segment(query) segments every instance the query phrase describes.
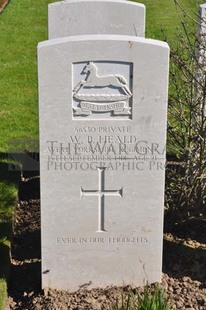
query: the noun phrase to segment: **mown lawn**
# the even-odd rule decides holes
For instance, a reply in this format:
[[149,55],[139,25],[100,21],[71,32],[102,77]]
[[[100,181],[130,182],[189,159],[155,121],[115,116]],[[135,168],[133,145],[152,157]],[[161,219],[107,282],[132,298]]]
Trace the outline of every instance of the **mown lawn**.
[[[134,2],[143,3],[146,7],[146,37],[156,39],[165,39],[165,35],[170,45],[175,46],[177,39],[178,33],[182,30],[181,21],[187,22],[190,31],[196,31],[196,26],[188,19],[190,18],[185,18],[188,13],[193,19],[197,20],[198,9],[199,5],[206,2],[203,0],[139,0]],[[187,14],[186,14],[180,9],[180,5],[182,7]]]
[[7,293],[7,289],[6,280],[9,276],[10,254],[9,256],[10,249],[12,229],[12,223],[13,213],[15,202],[17,198],[17,194],[18,186],[20,179],[20,170],[13,171],[12,168],[13,167],[10,163],[6,155],[7,154],[1,154],[0,157],[0,310],[4,309],[5,301]]
[[[7,259],[6,254],[10,244],[11,223],[13,208],[17,193],[19,174],[9,170],[7,158],[7,154],[9,150],[10,141],[15,139],[38,140],[38,115],[37,74],[37,63],[36,58],[37,43],[47,39],[47,5],[56,0],[12,0],[4,11],[0,16],[0,309],[2,309],[6,292],[6,283],[4,277],[4,272],[6,270]],[[171,45],[175,45],[181,22],[174,0],[140,0],[135,2],[144,3],[147,8],[146,31],[146,37],[157,39],[164,39],[166,35],[168,41]],[[196,0],[179,0],[179,2],[189,14],[196,18],[195,13],[198,13],[198,4],[204,3],[204,1]],[[180,13],[181,19],[185,15]],[[188,27],[192,27],[190,22]],[[164,34],[160,30],[164,29]],[[190,29],[195,31],[194,27]]]
[[36,52],[37,42],[47,39],[47,4],[55,1],[43,0],[32,1],[30,0],[12,0],[0,16],[0,310],[4,309],[6,293],[6,277],[8,276],[9,254],[13,210],[17,196],[18,185],[20,176],[19,171],[13,171],[8,158],[9,149],[11,144],[10,140],[23,139],[38,139],[37,80],[37,73]]
[[1,44],[0,65],[0,83],[1,87],[0,96],[0,152],[8,152],[9,140],[19,138],[38,139],[38,115],[37,106],[38,102],[37,95],[37,71],[36,54],[37,42],[47,39],[47,7],[48,3],[55,2],[50,0],[39,0],[35,1],[29,0],[12,0],[0,17],[0,40]]
[[[0,39],[1,45],[0,68],[0,83],[1,87],[0,96],[0,102],[1,106],[0,113],[0,152],[7,152],[10,139],[22,138],[31,139],[38,139],[38,110],[37,81],[37,73],[36,52],[37,42],[47,39],[47,7],[48,3],[55,2],[55,0],[20,0],[12,0],[5,11],[0,16]],[[160,29],[163,29],[168,40],[171,44],[175,44],[177,31],[177,27],[181,25],[174,0],[140,0],[139,2],[143,3],[147,6],[146,36],[152,38],[161,39],[165,38]],[[198,11],[198,4],[205,2],[198,0],[179,0],[179,3],[186,9],[189,14],[193,14]]]

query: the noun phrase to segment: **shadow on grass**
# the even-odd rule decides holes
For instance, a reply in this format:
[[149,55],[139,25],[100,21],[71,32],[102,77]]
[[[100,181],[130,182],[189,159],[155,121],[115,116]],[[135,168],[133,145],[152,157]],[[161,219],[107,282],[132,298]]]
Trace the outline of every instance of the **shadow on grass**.
[[39,292],[41,288],[41,265],[40,260],[41,256],[40,233],[40,184],[39,171],[34,169],[30,171],[26,169],[22,171],[22,179],[19,186],[18,198],[20,202],[16,207],[16,217],[17,221],[14,222],[14,230],[12,246],[12,255],[11,278],[9,285],[9,291],[14,301],[19,299],[24,292]]
[[[16,204],[18,184],[20,183],[20,178],[21,174],[20,171],[12,171],[10,168],[10,164],[8,161],[8,154],[2,152],[0,155],[0,277],[9,281],[11,260],[10,259],[10,247],[9,243],[11,242],[12,236],[12,224],[13,212]],[[6,288],[2,286],[1,289],[3,294]]]
[[6,222],[1,222],[0,225],[0,240],[3,240],[5,237],[6,236],[10,235],[11,231],[11,229],[12,221],[8,221]]
[[[27,194],[27,199],[35,199],[39,198],[39,184],[35,180],[31,179],[39,175],[39,153],[33,152],[22,152],[20,153],[9,153],[11,154],[4,153],[0,153],[0,182],[4,184],[2,184],[2,190],[0,186],[0,202],[4,201],[4,205],[8,206],[9,204],[13,204],[14,200],[14,196],[10,195],[9,187],[13,185],[18,189],[19,199],[24,199],[23,195]],[[26,189],[30,187],[30,181],[32,184],[33,193],[31,193]],[[21,182],[21,176],[23,180],[29,178],[28,182]],[[1,218],[1,206],[0,208],[0,220]]]
[[[9,279],[10,267],[11,262],[10,257],[10,248],[9,246],[2,243],[0,243],[0,278],[6,278],[7,280]],[[1,224],[0,226],[0,231],[1,229]]]
[[16,171],[12,171],[10,166],[12,165],[8,162],[6,162],[6,160],[8,161],[8,154],[0,154],[0,229],[0,239],[2,240],[5,238],[9,240],[10,240],[12,220],[13,212],[17,198],[17,194],[19,183],[20,185],[21,174],[20,170]]
[[[39,292],[41,288],[41,272],[40,259],[41,255],[40,234],[40,203],[39,199],[40,195],[39,182],[39,177],[34,177],[34,171],[23,171],[24,176],[28,177],[20,183],[19,197],[21,201],[21,206],[17,208],[17,216],[23,220],[18,223],[16,235],[14,235],[13,250],[13,257],[15,262],[12,266],[12,277],[10,285],[10,295],[17,300],[22,297],[24,292],[28,293],[33,291],[35,292]],[[171,277],[180,278],[184,276],[188,276],[193,280],[199,280],[205,287],[206,271],[206,250],[199,248],[193,248],[181,243],[176,243],[172,241],[164,240],[163,263],[163,272],[166,273]],[[205,237],[206,223],[202,221],[195,224],[193,222],[183,223],[171,231],[171,234],[184,239],[190,238],[199,242],[206,243]],[[167,226],[165,231],[169,232]],[[37,170],[35,175],[38,175]]]
[[6,182],[6,184],[10,184],[12,183],[18,185],[19,181],[20,183],[20,178],[21,174],[20,169],[14,169],[14,164],[7,162],[2,161],[8,159],[8,154],[6,158],[1,156],[3,156],[4,155],[0,154],[0,182]]
[[[12,226],[13,214],[14,214],[18,196],[18,188],[21,183],[22,169],[29,170],[29,168],[32,170],[37,170],[32,173],[38,174],[38,169],[39,162],[26,152],[20,153],[0,153],[0,277],[5,278],[9,281],[10,271],[10,267],[11,263],[10,258],[10,247],[9,242],[11,242],[12,236]],[[25,175],[29,172],[25,171]]]
[[[17,213],[24,214],[24,221],[18,227],[19,234],[14,245],[14,256],[18,263],[12,265],[12,280],[10,288],[10,293],[13,298],[18,300],[18,296],[22,296],[23,292],[39,292],[41,283],[41,275],[40,256],[41,252],[40,237],[40,216],[38,215],[40,212],[40,201],[33,198],[39,195],[36,192],[38,187],[39,179],[31,179],[33,182],[28,182],[27,187],[22,188],[22,196],[21,209],[17,210]],[[202,286],[205,286],[206,272],[206,250],[198,248],[196,249],[183,244],[178,244],[171,241],[164,240],[163,272],[168,274],[171,277],[180,278],[184,276],[188,276],[193,280],[197,280],[202,282]],[[197,232],[194,224],[192,228],[189,224],[184,227],[185,233],[182,237],[192,236],[199,240],[198,232],[205,231],[203,225]],[[177,231],[171,231],[172,235],[181,231],[183,235],[183,227],[179,227]],[[28,197],[27,192],[34,193],[34,197]],[[35,229],[33,227],[35,221]]]

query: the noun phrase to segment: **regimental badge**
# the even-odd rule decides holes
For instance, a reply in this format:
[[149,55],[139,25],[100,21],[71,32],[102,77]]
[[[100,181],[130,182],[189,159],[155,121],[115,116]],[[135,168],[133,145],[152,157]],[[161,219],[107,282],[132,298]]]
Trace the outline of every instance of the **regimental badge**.
[[132,75],[133,68],[131,63],[121,62],[112,62],[90,61],[86,63],[73,63],[73,117],[76,118],[88,117],[90,119],[107,119],[111,117],[121,118],[121,117],[130,119],[132,114],[132,81],[133,73]]

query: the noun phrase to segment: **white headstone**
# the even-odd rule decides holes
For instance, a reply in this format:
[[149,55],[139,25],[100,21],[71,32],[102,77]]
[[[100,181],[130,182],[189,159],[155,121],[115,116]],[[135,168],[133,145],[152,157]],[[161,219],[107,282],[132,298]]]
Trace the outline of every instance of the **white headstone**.
[[40,43],[38,49],[40,133],[42,248],[42,286],[73,291],[83,288],[105,287],[109,285],[140,285],[160,281],[162,268],[163,221],[166,129],[169,49],[166,43],[142,38],[106,35],[93,35],[57,39]]
[[131,35],[144,37],[145,29],[145,6],[142,4],[120,0],[71,0],[67,1],[62,1],[55,3],[49,5],[49,39],[52,39],[62,37],[78,35],[97,34],[112,34]]
[[199,27],[200,25],[199,32],[202,33],[206,33],[206,3],[199,6]]
[[199,6],[199,14],[198,33],[198,37],[199,43],[198,41],[197,55],[197,59],[199,62],[200,63],[204,63],[202,64],[206,65],[206,59],[205,61],[206,54],[205,56],[206,40],[206,4],[203,4]]
[[206,106],[203,104],[204,100],[203,101],[204,96],[204,92],[206,76],[205,74],[206,72],[206,4],[203,4],[199,6],[199,13],[198,34],[198,45],[196,49],[196,54],[198,65],[198,69],[196,77],[197,82],[198,80],[197,87],[198,91],[197,94],[197,98],[199,97],[201,111],[199,112],[200,118],[199,116],[199,120],[201,123],[201,118],[202,116],[206,116]]

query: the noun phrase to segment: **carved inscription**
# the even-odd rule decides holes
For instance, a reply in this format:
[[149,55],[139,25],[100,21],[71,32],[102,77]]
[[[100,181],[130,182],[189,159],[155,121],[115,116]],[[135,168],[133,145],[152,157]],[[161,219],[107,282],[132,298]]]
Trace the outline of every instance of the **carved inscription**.
[[99,245],[103,244],[120,245],[129,245],[127,244],[133,245],[135,244],[144,245],[149,243],[148,238],[144,236],[138,236],[134,237],[122,236],[116,237],[112,236],[108,237],[96,237],[92,236],[94,237],[58,237],[56,238],[56,242],[57,244],[68,245],[88,244]]
[[130,126],[75,126],[68,136],[67,142],[62,143],[61,141],[53,140],[47,140],[48,152],[48,157],[47,168],[53,170],[60,170],[69,171],[74,170],[93,171],[102,168],[115,171],[120,170],[124,171],[128,170],[132,171],[137,170],[140,172],[147,170],[158,170],[160,171],[165,169],[165,145],[160,145],[154,141],[139,140],[137,136],[133,134]]
[[99,172],[99,186],[97,190],[85,190],[81,187],[80,191],[80,195],[81,199],[83,196],[98,196],[98,200],[99,202],[98,206],[99,210],[98,215],[98,232],[104,232],[105,230],[104,224],[105,204],[105,196],[118,196],[123,197],[123,188],[122,188],[118,190],[106,190],[105,187],[105,168],[98,168]]

